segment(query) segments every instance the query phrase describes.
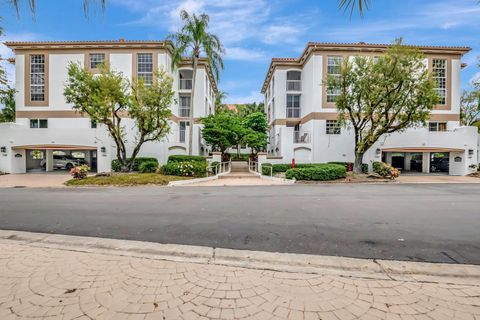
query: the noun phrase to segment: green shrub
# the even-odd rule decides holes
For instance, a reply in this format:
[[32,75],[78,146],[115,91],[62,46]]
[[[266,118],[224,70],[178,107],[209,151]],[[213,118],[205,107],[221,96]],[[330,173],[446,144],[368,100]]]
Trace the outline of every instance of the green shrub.
[[[132,171],[139,171],[139,168],[142,163],[147,162],[155,162],[156,164],[156,166],[158,166],[158,162],[157,158],[149,157],[137,157],[136,159],[135,157],[134,163],[132,169]],[[121,171],[121,165],[118,159],[113,159],[111,165],[113,171],[117,172]]]
[[269,176],[271,175],[271,171],[272,165],[271,163],[264,163],[261,165],[262,171],[262,175],[266,175]]
[[216,161],[214,161],[210,163],[210,173],[214,174],[218,171],[215,170],[220,170],[220,162]]
[[[354,165],[354,163],[350,162],[327,162],[330,164],[337,164],[345,166],[348,172],[348,168],[350,165],[350,170],[353,171]],[[368,164],[363,163],[362,166],[362,173],[368,173]]]
[[236,154],[238,153],[233,153],[231,154],[230,154],[232,162],[233,161],[248,161],[250,154],[248,153],[240,153],[240,155]]
[[184,176],[205,177],[207,173],[207,162],[197,161],[169,161],[166,165],[162,166],[160,172],[167,175]]
[[385,178],[394,179],[400,176],[400,171],[389,164],[382,162],[373,162],[373,171],[381,176]]
[[316,164],[318,165],[312,167],[296,168],[287,170],[285,174],[287,179],[306,180],[321,181],[325,181],[334,180],[346,177],[346,169],[344,165],[334,164],[324,164],[320,165]]
[[142,162],[139,166],[139,172],[144,173],[151,173],[155,172],[158,166],[158,162],[152,161],[144,161],[146,162]]
[[201,156],[180,155],[179,155],[170,155],[168,158],[168,162],[178,162],[191,161],[195,161],[206,162],[207,161],[205,157]]

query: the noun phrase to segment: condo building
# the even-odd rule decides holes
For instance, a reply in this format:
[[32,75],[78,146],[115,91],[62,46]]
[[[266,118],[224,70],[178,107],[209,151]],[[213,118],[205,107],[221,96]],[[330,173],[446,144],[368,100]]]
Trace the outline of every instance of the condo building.
[[[154,71],[161,67],[174,77],[173,88],[175,92],[174,102],[171,106],[172,116],[170,120],[171,131],[162,141],[145,143],[141,149],[139,156],[154,157],[164,164],[170,154],[186,154],[188,149],[188,131],[193,128],[193,142],[192,147],[194,155],[208,155],[208,148],[202,139],[199,118],[214,113],[214,102],[217,91],[217,86],[209,65],[201,58],[195,84],[193,114],[195,120],[192,127],[189,123],[190,101],[192,97],[192,63],[187,59],[182,62],[180,67],[172,69],[171,64],[173,46],[169,41],[129,41],[121,39],[117,41],[12,42],[4,43],[14,51],[16,102],[16,123],[0,123],[0,171],[11,173],[20,173],[43,170],[50,171],[69,164],[71,159],[87,163],[97,172],[111,171],[111,162],[116,156],[115,145],[104,125],[90,121],[88,117],[72,109],[72,105],[67,103],[63,94],[67,76],[67,68],[70,63],[77,63],[97,74],[98,66],[104,64],[121,73],[128,79],[143,78],[147,84],[152,81]],[[122,121],[125,127],[128,155],[133,148],[135,122],[126,115]]]
[[[339,76],[342,60],[358,55],[376,57],[383,55],[390,45],[359,43],[350,43],[346,44],[309,42],[299,58],[273,58],[270,65],[261,91],[264,95],[266,112],[270,128],[267,163],[289,163],[293,160],[298,163],[354,162],[354,133],[352,128],[338,126],[335,100],[340,91],[328,89],[326,85],[327,76]],[[437,92],[441,98],[439,104],[435,106],[426,127],[410,128],[403,132],[383,135],[364,156],[364,163],[371,165],[374,161],[385,161],[405,172],[446,173],[453,175],[465,175],[475,171],[478,163],[479,136],[476,127],[465,127],[460,124],[461,71],[464,66],[461,60],[463,55],[471,50],[466,47],[416,46],[425,56],[425,64],[435,80]]]

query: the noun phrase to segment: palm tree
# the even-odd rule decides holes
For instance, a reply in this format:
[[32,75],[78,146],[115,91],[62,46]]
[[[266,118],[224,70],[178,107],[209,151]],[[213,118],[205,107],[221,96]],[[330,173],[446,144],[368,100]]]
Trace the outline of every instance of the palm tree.
[[202,14],[198,16],[195,14],[189,15],[185,10],[181,10],[180,16],[184,24],[179,31],[168,36],[173,41],[175,45],[173,52],[172,65],[173,68],[180,66],[184,56],[188,56],[192,63],[193,75],[191,96],[189,110],[189,123],[190,123],[188,152],[192,156],[193,132],[193,124],[194,123],[193,112],[196,76],[201,53],[205,54],[208,63],[214,74],[215,79],[218,81],[220,72],[224,67],[222,57],[225,51],[222,44],[217,36],[207,31],[210,17],[206,14]]
[[[102,7],[102,11],[105,11],[106,4],[106,0],[83,0],[83,6],[85,15],[87,15],[89,10],[90,2],[100,2]],[[26,0],[28,4],[33,15],[35,14],[36,8],[36,0]],[[20,1],[18,0],[11,0],[11,4],[13,5],[16,10],[18,16],[20,15],[19,10],[20,5]]]

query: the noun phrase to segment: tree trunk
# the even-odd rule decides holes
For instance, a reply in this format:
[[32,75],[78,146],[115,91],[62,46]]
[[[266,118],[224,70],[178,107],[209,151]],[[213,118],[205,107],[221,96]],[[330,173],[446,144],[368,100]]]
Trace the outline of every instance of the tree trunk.
[[355,152],[355,160],[353,169],[353,173],[356,174],[362,174],[362,169],[363,159],[364,153],[359,152]]
[[193,66],[192,85],[189,115],[189,137],[188,154],[192,156],[193,146],[193,141],[194,119],[194,98],[196,82],[197,66],[197,57],[194,56],[193,61]]

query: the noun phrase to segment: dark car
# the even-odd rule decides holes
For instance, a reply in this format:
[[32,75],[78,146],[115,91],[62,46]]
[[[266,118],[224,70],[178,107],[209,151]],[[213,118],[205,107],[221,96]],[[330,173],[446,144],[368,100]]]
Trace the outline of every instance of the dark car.
[[430,167],[430,172],[448,172],[449,170],[449,158],[435,158],[431,160]]
[[411,171],[415,171],[422,172],[423,168],[423,163],[422,159],[412,159],[410,165],[411,163]]

